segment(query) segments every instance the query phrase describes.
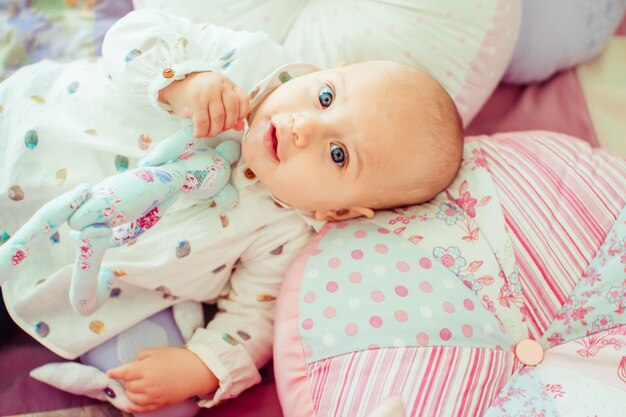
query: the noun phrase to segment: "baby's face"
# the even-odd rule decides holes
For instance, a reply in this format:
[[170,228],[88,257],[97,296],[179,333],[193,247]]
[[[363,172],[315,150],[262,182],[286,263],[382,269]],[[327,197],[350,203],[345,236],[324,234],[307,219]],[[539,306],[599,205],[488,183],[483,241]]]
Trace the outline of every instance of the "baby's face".
[[253,117],[242,149],[244,159],[260,180],[276,198],[295,208],[312,212],[342,211],[346,209],[371,207],[371,202],[385,199],[385,193],[397,192],[396,182],[400,182],[404,170],[420,161],[408,160],[410,142],[394,140],[396,131],[403,127],[395,120],[396,109],[407,104],[395,102],[390,86],[376,81],[383,75],[374,62],[341,67],[317,72],[293,79],[277,88],[260,104]]

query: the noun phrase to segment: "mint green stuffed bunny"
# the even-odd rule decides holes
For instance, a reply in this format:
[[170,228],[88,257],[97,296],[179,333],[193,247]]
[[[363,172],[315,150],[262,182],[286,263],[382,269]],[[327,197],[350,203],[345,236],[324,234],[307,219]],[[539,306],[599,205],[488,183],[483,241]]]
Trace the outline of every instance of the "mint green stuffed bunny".
[[155,225],[182,193],[201,199],[212,198],[220,209],[231,209],[238,201],[238,192],[229,182],[232,164],[240,158],[240,143],[231,140],[223,142],[214,149],[207,147],[198,147],[193,137],[193,127],[187,127],[173,134],[162,142],[140,163],[138,168],[109,177],[94,187],[83,184],[47,203],[19,230],[0,249],[0,284],[7,280],[14,268],[24,261],[35,247],[45,241],[66,221],[72,230],[72,237],[78,248],[70,289],[70,298],[73,308],[81,315],[93,314],[108,298],[114,271],[100,267],[106,248],[121,246],[135,239]]

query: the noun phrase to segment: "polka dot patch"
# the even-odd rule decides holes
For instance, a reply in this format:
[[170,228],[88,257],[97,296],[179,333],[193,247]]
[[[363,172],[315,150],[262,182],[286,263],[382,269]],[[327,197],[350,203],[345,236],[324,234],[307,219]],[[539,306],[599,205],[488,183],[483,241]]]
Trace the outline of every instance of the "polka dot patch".
[[27,148],[31,150],[34,150],[37,146],[39,142],[39,138],[38,133],[34,130],[28,130],[25,135],[24,138],[24,143]]
[[11,187],[10,187],[8,191],[8,198],[14,201],[20,201],[24,199],[24,193],[22,189],[19,185],[15,185]]
[[402,272],[407,272],[411,269],[410,268],[409,264],[403,261],[400,261],[396,263],[396,265],[397,269]]
[[175,253],[177,258],[181,258],[185,257],[189,255],[191,251],[191,246],[189,242],[185,240],[186,241],[179,241],[177,244],[175,249]]
[[35,324],[35,330],[37,334],[41,337],[45,337],[49,334],[50,330],[48,324],[42,321]]
[[121,155],[117,155],[114,162],[116,170],[120,172],[123,172],[127,170],[129,166],[129,161],[128,157]]
[[75,94],[79,87],[79,83],[76,81],[72,81],[67,87],[67,92],[70,96],[71,95]]
[[371,299],[375,302],[379,303],[383,301],[384,301],[385,297],[383,293],[381,291],[377,290],[376,290],[371,293]]
[[313,321],[310,319],[305,319],[302,323],[302,328],[306,330],[310,330],[313,326]]
[[89,328],[93,333],[100,334],[105,333],[106,329],[105,323],[99,320],[95,320],[91,322],[90,321]]
[[[299,312],[301,318],[298,330],[305,350],[306,361],[310,362],[359,350],[397,346],[494,346],[498,344],[507,344],[498,327],[498,322],[493,313],[482,307],[480,300],[453,272],[432,256],[432,251],[425,251],[421,246],[410,243],[409,236],[403,237],[385,228],[364,222],[354,221],[333,225],[319,243],[314,257],[310,257],[301,282]],[[415,216],[414,222],[419,222],[419,216]]]
[[55,175],[55,179],[58,185],[61,186],[65,183],[66,179],[67,179],[68,173],[67,169],[61,169],[57,171]]
[[138,139],[138,147],[142,150],[147,150],[150,146],[152,142],[152,138],[147,134],[141,134]]

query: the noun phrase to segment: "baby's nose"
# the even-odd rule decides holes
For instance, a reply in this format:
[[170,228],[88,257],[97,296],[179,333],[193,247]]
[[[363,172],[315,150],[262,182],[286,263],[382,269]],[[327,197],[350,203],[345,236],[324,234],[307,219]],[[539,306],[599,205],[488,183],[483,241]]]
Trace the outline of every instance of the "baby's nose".
[[292,133],[294,144],[299,147],[306,146],[313,141],[315,141],[321,137],[323,133],[322,125],[319,119],[313,115],[304,113],[297,113],[293,115],[293,122]]

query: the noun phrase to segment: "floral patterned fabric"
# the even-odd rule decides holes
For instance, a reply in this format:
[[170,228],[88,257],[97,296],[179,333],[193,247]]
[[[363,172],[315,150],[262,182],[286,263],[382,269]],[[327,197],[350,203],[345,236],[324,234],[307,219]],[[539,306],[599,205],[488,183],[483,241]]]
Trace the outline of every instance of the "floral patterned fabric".
[[547,348],[607,330],[626,322],[626,314],[624,314],[626,307],[626,210],[624,210],[604,243],[600,248],[575,289],[563,306],[562,310],[557,316],[542,338],[542,344]]
[[576,287],[540,341],[546,351],[544,360],[538,367],[521,367],[493,402],[485,417],[578,416],[610,417],[623,415],[626,396],[626,288],[626,212],[625,208]]

